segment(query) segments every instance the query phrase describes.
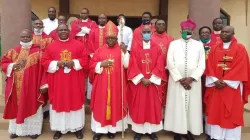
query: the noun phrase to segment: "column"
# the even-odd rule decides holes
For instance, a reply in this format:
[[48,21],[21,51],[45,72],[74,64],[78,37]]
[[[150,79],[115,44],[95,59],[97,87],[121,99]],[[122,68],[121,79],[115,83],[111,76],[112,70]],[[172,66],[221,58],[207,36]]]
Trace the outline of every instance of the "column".
[[220,15],[220,0],[189,0],[189,18],[191,18],[197,25],[197,27],[195,31],[194,38],[196,39],[200,38],[198,36],[198,32],[199,28],[203,26],[207,26],[212,27],[212,23],[213,19],[219,17]]
[[164,21],[165,19],[165,21],[168,26],[168,1],[170,0],[160,0],[159,5],[160,3],[159,8],[159,17],[163,19]]
[[[2,9],[1,18],[1,28],[2,50],[2,54],[4,54],[10,49],[17,46],[19,44],[20,40],[20,34],[21,30],[26,29],[31,29],[31,0],[0,0],[2,1],[1,6],[2,6],[1,11]],[[2,84],[4,88],[4,75],[2,79]],[[2,89],[1,87],[0,92],[0,93],[4,93],[3,87]]]
[[68,19],[69,18],[70,10],[70,0],[59,0],[59,15],[63,15]]

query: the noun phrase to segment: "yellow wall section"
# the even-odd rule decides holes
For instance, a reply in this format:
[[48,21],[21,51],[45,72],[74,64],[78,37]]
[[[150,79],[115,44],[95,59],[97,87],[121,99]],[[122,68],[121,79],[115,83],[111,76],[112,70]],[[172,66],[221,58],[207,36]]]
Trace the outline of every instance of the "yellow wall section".
[[146,11],[150,11],[153,15],[158,15],[159,11],[159,0],[112,0],[70,0],[70,13],[73,14],[79,14],[82,8],[86,7],[89,8],[91,15],[98,15],[102,13],[104,13],[110,16],[116,16],[121,13],[122,13],[128,16],[141,16],[142,13]]
[[47,18],[48,16],[48,8],[50,7],[54,7],[58,10],[56,11],[59,12],[59,0],[31,0],[32,11],[41,19]]

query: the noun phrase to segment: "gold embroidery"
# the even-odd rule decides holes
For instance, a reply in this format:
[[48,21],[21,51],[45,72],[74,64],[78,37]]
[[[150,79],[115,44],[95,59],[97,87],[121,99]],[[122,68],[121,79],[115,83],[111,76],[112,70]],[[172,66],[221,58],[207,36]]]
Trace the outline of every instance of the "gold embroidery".
[[13,61],[17,59],[18,55],[19,54],[15,51],[17,50],[12,49],[11,50],[7,52],[4,56],[5,56],[9,59]]
[[165,56],[167,52],[167,49],[165,48],[163,43],[161,42],[162,43],[158,44],[162,50],[162,52]]
[[143,61],[141,62],[146,64],[146,74],[150,74],[150,70],[149,63],[153,63],[152,62],[150,58],[148,53],[146,53],[145,56],[145,60],[141,60]]
[[232,63],[232,61],[227,61],[230,59],[232,60],[234,58],[230,56],[227,56],[226,53],[223,57],[223,60],[221,61],[217,61],[222,63],[217,65],[217,66],[222,68],[223,71],[222,76],[224,76],[226,70],[227,71],[231,69],[232,68],[227,67],[227,64],[225,63]]
[[230,60],[231,59],[232,61],[233,57],[228,56],[224,56],[223,59],[226,60]]
[[48,45],[52,42],[52,38],[42,38],[42,35],[33,35],[33,44],[35,44],[39,46],[40,46],[41,49],[45,49],[47,46]]
[[60,53],[61,60],[66,61],[70,61],[72,58],[72,53],[67,50],[65,50]]
[[[111,100],[111,74],[113,70],[113,68],[114,66],[106,68],[105,67],[106,72],[108,75],[108,81],[107,96],[107,100],[106,115],[106,120],[110,120],[111,118],[111,104],[110,106]],[[111,54],[110,53],[107,57],[109,60],[114,62],[114,60]]]
[[100,29],[99,30],[99,47],[102,47],[103,45],[103,38],[104,40],[103,35],[104,34],[103,31],[105,29],[102,28]]

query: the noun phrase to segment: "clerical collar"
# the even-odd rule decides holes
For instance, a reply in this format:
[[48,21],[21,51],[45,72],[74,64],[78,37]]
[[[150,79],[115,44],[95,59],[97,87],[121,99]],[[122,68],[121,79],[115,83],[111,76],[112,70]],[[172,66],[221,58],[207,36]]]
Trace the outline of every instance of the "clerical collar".
[[65,42],[69,41],[69,38],[65,40],[61,40],[59,37],[59,41],[64,42]]
[[105,28],[105,26],[101,26],[99,25],[100,30],[101,29]]
[[88,18],[85,20],[82,19],[82,22],[88,22]]
[[221,31],[214,31],[214,34],[221,34]]
[[223,42],[223,49],[228,49],[230,47],[231,43],[231,41],[229,42]]
[[150,41],[148,42],[143,41],[143,49],[150,49]]

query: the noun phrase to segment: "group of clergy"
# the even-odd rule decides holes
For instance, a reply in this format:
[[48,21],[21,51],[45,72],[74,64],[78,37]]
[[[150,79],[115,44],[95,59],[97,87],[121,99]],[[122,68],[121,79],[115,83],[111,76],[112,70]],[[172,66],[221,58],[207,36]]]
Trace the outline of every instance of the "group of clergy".
[[119,15],[117,20],[118,26],[108,20],[105,14],[98,15],[98,24],[89,18],[89,10],[85,7],[80,14],[80,18],[73,21],[69,30],[65,16],[60,16],[56,20],[56,9],[52,7],[48,9],[48,18],[43,20],[36,20],[33,24],[33,31],[23,30],[20,35],[20,44],[7,52],[1,60],[1,67],[6,76],[5,101],[4,119],[9,119],[9,131],[11,140],[20,136],[28,136],[34,139],[38,138],[42,131],[43,118],[49,114],[51,131],[56,131],[52,139],[58,139],[64,134],[71,132],[75,133],[77,139],[83,139],[83,129],[85,121],[85,91],[87,91],[87,97],[91,102],[91,128],[94,133],[93,140],[100,140],[103,135],[107,135],[109,139],[115,139],[116,132],[122,132],[122,137],[129,123],[135,133],[134,140],[140,140],[145,136],[152,140],[158,140],[156,133],[162,130],[174,132],[173,140],[179,140],[183,139],[194,140],[194,135],[202,135],[204,127],[208,140],[241,140],[241,129],[244,124],[243,118],[244,104],[248,102],[248,97],[250,90],[249,58],[245,47],[238,42],[232,26],[223,26],[223,20],[219,18],[213,20],[213,30],[206,25],[199,29],[200,40],[193,40],[192,36],[196,25],[191,19],[181,22],[181,38],[176,40],[166,33],[166,22],[160,18],[154,23],[150,22],[152,16],[150,12],[143,12],[142,17],[142,24],[133,31],[125,25],[126,18],[123,14]]

